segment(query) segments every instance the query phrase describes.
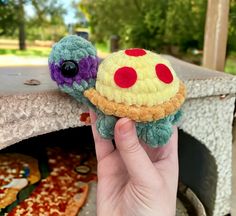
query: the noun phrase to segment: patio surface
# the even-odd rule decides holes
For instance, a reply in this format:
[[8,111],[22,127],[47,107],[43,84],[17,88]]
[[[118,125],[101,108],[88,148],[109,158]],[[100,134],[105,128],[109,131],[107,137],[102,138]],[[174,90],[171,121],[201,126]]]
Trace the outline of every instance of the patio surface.
[[9,67],[26,66],[32,66],[43,65],[47,65],[48,61],[48,58],[44,57],[22,57],[10,55],[0,55],[0,67],[11,66]]
[[236,124],[234,124],[234,128],[233,133],[234,137],[233,148],[233,168],[232,166],[233,174],[233,180],[232,185],[233,191],[232,198],[231,202],[232,200],[232,212],[231,210],[232,216],[236,216]]

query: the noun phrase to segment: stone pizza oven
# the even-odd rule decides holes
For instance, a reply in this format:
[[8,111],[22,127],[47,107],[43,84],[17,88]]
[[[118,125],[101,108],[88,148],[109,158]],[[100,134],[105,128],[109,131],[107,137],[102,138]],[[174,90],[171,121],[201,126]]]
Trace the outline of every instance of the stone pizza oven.
[[[230,213],[231,180],[232,146],[232,126],[234,107],[236,88],[236,77],[223,73],[210,70],[184,62],[169,56],[167,56],[178,75],[184,82],[187,87],[187,99],[183,107],[184,113],[184,117],[180,125],[179,146],[180,172],[180,180],[194,191],[205,207],[207,215],[222,216]],[[81,117],[87,112],[87,108],[78,104],[75,100],[60,92],[54,82],[51,81],[47,67],[35,67],[35,71],[27,70],[14,72],[14,69],[4,72],[0,74],[0,149],[2,149],[26,139],[40,135],[67,128],[85,126],[85,121]],[[39,80],[41,84],[36,86],[24,85],[25,80],[34,79]]]

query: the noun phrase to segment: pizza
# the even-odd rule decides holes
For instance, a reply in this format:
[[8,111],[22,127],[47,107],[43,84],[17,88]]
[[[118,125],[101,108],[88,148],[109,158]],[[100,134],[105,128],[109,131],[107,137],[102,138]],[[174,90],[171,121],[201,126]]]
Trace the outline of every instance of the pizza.
[[[6,215],[11,216],[18,216],[22,215],[33,216],[73,216],[77,215],[79,211],[84,204],[87,198],[89,189],[88,181],[94,180],[95,182],[97,179],[95,173],[78,173],[77,170],[82,170],[86,170],[84,166],[89,166],[89,162],[80,169],[78,169],[78,166],[81,166],[81,162],[82,156],[74,153],[70,153],[66,152],[59,148],[48,148],[49,166],[51,171],[49,176],[41,181],[40,183],[28,198],[22,202],[9,213]],[[92,169],[86,169],[89,171]]]
[[29,184],[33,184],[40,180],[40,174],[38,166],[38,161],[34,158],[30,156],[16,153],[2,153],[4,154],[0,154],[0,209],[3,209],[11,204],[17,199],[17,195],[20,190]]

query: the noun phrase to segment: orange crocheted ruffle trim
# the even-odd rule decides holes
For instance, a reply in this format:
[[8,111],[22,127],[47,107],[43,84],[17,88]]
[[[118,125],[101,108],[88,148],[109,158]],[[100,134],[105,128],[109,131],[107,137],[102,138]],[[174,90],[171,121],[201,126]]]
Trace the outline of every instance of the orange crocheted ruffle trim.
[[176,95],[171,98],[167,101],[161,104],[156,105],[151,107],[143,106],[139,106],[133,105],[129,106],[123,103],[117,103],[114,101],[110,101],[105,97],[103,96],[93,88],[89,89],[84,92],[84,96],[88,98],[92,104],[93,104],[97,107],[104,113],[107,115],[113,115],[119,117],[126,117],[133,120],[137,122],[148,122],[161,119],[173,113],[179,109],[183,103],[185,99],[186,95],[186,89],[184,84],[180,81],[179,90],[176,94]]

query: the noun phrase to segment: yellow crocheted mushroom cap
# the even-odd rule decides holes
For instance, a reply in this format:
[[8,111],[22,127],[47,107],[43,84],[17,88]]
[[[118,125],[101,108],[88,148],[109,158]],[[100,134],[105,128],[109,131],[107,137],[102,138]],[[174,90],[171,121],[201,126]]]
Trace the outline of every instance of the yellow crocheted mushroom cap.
[[[150,121],[161,118],[177,110],[183,102],[185,97],[185,90],[184,86],[177,76],[174,70],[171,66],[168,60],[164,59],[162,56],[147,50],[134,48],[136,49],[132,49],[119,51],[111,54],[100,64],[97,75],[96,88],[85,91],[85,96],[95,105],[107,114],[114,115],[121,117],[129,117],[134,120],[145,121]],[[146,113],[147,113],[147,117],[142,117]]]

